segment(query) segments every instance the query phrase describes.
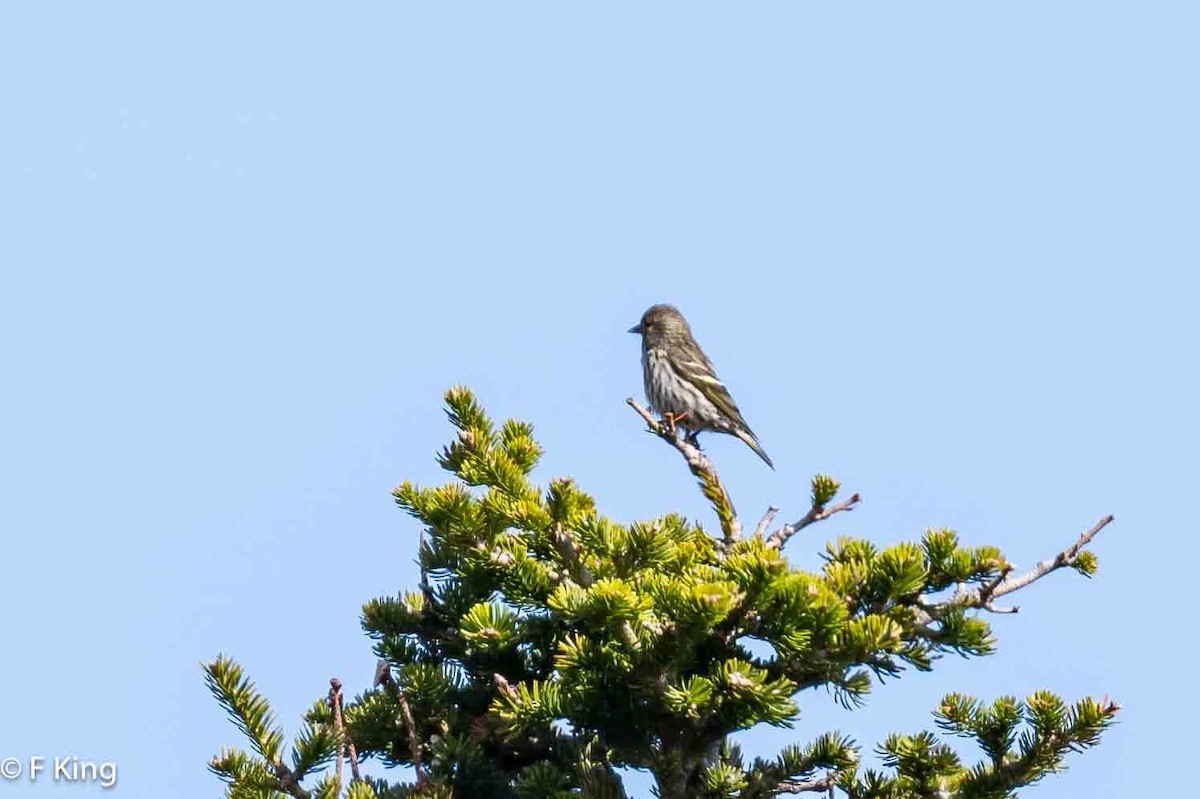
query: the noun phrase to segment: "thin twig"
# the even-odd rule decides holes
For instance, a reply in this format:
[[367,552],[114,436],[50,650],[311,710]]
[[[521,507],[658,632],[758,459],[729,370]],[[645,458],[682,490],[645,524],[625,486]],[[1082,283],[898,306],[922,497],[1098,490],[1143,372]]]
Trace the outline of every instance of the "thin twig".
[[293,772],[285,765],[281,763],[274,763],[273,767],[276,777],[282,790],[297,799],[311,799],[312,793],[305,789],[300,785]]
[[949,604],[954,605],[968,604],[973,607],[979,607],[994,613],[1005,614],[1015,614],[1020,612],[1019,606],[1001,607],[994,604],[995,592],[1011,574],[1014,569],[1013,564],[1007,562],[993,580],[978,589],[969,589],[965,583],[958,583],[954,594]]
[[776,795],[785,793],[820,792],[832,790],[835,783],[835,776],[831,773],[818,779],[803,781],[784,780],[779,782],[773,790]]
[[335,775],[338,785],[342,785],[344,756],[348,751],[353,782],[361,780],[361,776],[356,748],[351,737],[345,730],[344,717],[344,704],[342,692],[342,682],[335,677],[330,680],[329,704],[334,715],[335,728],[338,745],[335,770]]
[[398,697],[400,708],[409,731],[410,753],[413,760],[417,786],[422,786],[425,780],[425,776],[422,764],[420,742],[417,734],[415,721],[404,692],[400,691]]
[[337,678],[332,678],[328,701],[329,705],[334,717],[337,746],[335,775],[339,791],[343,783],[343,764],[344,734],[343,719],[337,699],[341,684]]
[[853,510],[861,501],[861,494],[855,493],[847,500],[836,505],[816,506],[812,507],[806,515],[796,522],[784,526],[771,535],[767,542],[768,547],[782,548],[791,536],[810,525],[828,518],[836,513]]
[[386,660],[380,658],[377,662],[374,684],[378,686],[383,686],[386,692],[398,702],[400,709],[400,719],[407,730],[411,757],[413,762],[417,785],[422,786],[425,781],[425,775],[422,763],[422,751],[415,721],[404,692],[400,687],[391,673],[390,666]]
[[341,703],[337,701],[337,696],[342,688],[342,682],[336,678],[329,680],[330,687],[329,692],[329,708],[334,714],[334,736],[337,740],[337,766],[333,774],[337,777],[337,788],[340,792],[342,788],[342,764],[343,736],[347,732],[342,726],[342,714]]
[[705,496],[709,498],[719,518],[723,534],[723,543],[726,549],[741,538],[741,526],[732,502],[713,464],[698,448],[679,435],[673,428],[655,419],[651,413],[632,398],[628,398],[627,402],[645,421],[652,432],[675,448],[684,458],[690,470],[698,479]]
[[[350,762],[352,781],[357,782],[362,780],[360,771],[358,753],[352,736],[347,731],[346,735],[347,745]],[[339,690],[338,699],[339,707],[339,711],[344,717],[344,697]]]
[[1012,564],[1006,564],[1001,570],[994,580],[984,587],[979,597],[986,602],[995,596],[995,592],[1000,586],[1009,576],[1014,568]]
[[994,612],[1018,612],[1019,608],[1005,609],[996,607],[993,603],[993,599],[1012,593],[1025,587],[1056,570],[1074,565],[1080,554],[1102,529],[1114,521],[1114,516],[1110,515],[1102,518],[1078,538],[1075,543],[1052,558],[1041,562],[1028,572],[1016,578],[1008,578],[1008,572],[1002,572],[1000,580],[970,591],[966,591],[952,599],[948,604],[972,607],[979,607]]
[[765,535],[767,530],[770,526],[780,509],[774,506],[769,506],[756,527],[754,535],[758,537]]

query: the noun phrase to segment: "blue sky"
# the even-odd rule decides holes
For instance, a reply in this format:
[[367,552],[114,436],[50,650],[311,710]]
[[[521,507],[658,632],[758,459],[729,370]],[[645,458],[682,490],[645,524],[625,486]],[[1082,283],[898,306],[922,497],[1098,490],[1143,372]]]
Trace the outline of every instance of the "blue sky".
[[[6,693],[0,756],[67,755],[119,763],[119,796],[216,797],[206,760],[223,745],[243,742],[204,689],[198,663],[224,651],[241,660],[291,731],[334,674],[356,691],[369,685],[374,661],[356,620],[363,601],[413,586],[417,528],[389,498],[401,480],[441,481],[432,456],[449,437],[440,392],[462,381],[496,414],[530,419],[547,451],[537,479],[573,474],[614,518],[629,520],[675,510],[710,519],[676,453],[647,436],[623,399],[641,393],[637,340],[624,332],[653,301],[680,305],[778,467],[773,473],[733,438],[707,441],[742,512],[753,521],[769,503],[800,516],[812,473],[829,472],[865,496],[863,507],[795,537],[789,553],[810,566],[826,537],[852,533],[891,543],[943,524],[1030,567],[1109,512],[1118,520],[1098,538],[1099,577],[1057,574],[1020,595],[1021,615],[996,619],[1000,653],[983,661],[944,660],[936,671],[880,687],[866,709],[848,714],[823,695],[803,695],[800,727],[746,736],[757,753],[837,727],[871,747],[889,731],[922,729],[942,692],[1111,694],[1128,708],[1099,751],[1072,758],[1070,771],[1029,791],[1034,797],[1129,796],[1189,753],[1195,703],[1185,677],[1195,531],[1197,219],[1197,8],[1188,2],[1005,4],[516,4],[208,4],[190,11],[147,3],[12,4],[0,11],[0,62],[5,110],[0,155],[0,311],[5,387],[0,397],[0,514],[7,574],[0,584],[8,643],[0,674]],[[5,786],[14,795],[91,795],[99,789],[41,783]]]

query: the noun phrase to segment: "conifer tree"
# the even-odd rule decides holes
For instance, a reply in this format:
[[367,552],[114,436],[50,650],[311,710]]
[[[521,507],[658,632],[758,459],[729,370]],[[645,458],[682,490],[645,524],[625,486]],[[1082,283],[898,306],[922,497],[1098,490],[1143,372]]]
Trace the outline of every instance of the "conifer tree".
[[[857,743],[836,731],[788,743],[771,757],[746,758],[728,736],[760,724],[791,728],[804,690],[826,686],[849,708],[862,703],[876,678],[932,668],[941,655],[986,656],[996,645],[986,614],[1007,611],[997,601],[1060,569],[1093,575],[1098,559],[1086,546],[1112,518],[1105,517],[1059,554],[1019,576],[998,548],[964,545],[951,529],[928,529],[919,540],[881,548],[864,539],[841,538],[825,546],[823,567],[814,573],[790,566],[783,549],[795,532],[858,505],[858,494],[838,503],[839,484],[827,475],[812,479],[810,508],[798,521],[773,528],[774,507],[747,533],[710,459],[630,399],[653,433],[680,452],[715,512],[718,535],[676,514],[625,524],[601,515],[590,496],[568,477],[538,488],[529,478],[542,453],[527,423],[509,420],[497,429],[469,390],[459,387],[446,393],[447,413],[458,434],[438,459],[453,479],[440,487],[399,486],[394,500],[418,522],[420,582],[413,590],[366,603],[361,620],[379,658],[373,684],[347,703],[335,678],[328,696],[314,703],[286,756],[283,736],[266,702],[235,661],[221,656],[204,667],[210,689],[251,743],[249,752],[228,748],[210,762],[231,799],[566,798],[615,799],[626,796],[618,768],[647,769],[663,799],[752,799],[814,791],[860,799],[1002,799],[1064,767],[1067,753],[1094,746],[1121,708],[1114,702],[1084,698],[1070,703],[1046,691],[982,700],[950,692],[932,714],[939,733],[974,740],[979,759],[965,763],[933,730],[892,734],[876,748],[883,769],[864,768]],[[387,781],[360,777],[359,760],[411,766],[411,780]]]

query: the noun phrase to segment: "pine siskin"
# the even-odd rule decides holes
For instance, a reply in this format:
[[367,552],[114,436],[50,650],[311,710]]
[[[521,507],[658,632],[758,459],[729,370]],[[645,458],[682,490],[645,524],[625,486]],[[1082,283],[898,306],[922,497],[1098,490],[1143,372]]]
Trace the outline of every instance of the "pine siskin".
[[745,421],[731,395],[716,375],[714,368],[694,338],[686,320],[677,309],[669,305],[657,304],[647,309],[638,325],[628,331],[642,335],[642,358],[646,396],[651,406],[671,424],[687,430],[687,438],[694,443],[699,432],[708,430],[735,435],[749,446],[773,469],[772,462]]

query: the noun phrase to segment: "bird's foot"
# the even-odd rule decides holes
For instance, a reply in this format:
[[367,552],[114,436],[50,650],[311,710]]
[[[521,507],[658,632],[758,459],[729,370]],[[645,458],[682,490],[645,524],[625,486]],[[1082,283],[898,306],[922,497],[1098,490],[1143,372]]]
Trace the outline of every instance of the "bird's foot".
[[665,429],[673,435],[676,434],[676,429],[679,423],[683,422],[688,416],[688,411],[681,414],[665,413],[663,420]]
[[703,452],[703,447],[699,444],[698,439],[699,430],[694,430],[687,433],[684,440],[698,450]]

